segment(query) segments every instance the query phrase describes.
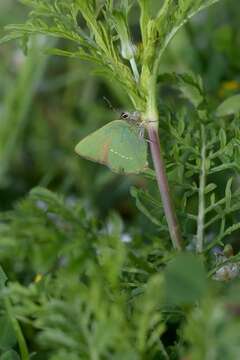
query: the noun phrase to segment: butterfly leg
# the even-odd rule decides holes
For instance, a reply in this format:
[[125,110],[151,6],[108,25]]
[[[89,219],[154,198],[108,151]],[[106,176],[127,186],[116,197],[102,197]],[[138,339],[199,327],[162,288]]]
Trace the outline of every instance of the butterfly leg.
[[141,124],[140,123],[138,131],[138,135],[140,139],[144,139],[145,129],[145,127]]
[[145,129],[144,122],[143,122],[139,125],[138,134],[139,138],[144,140],[148,142],[148,143],[152,143],[151,142],[148,138],[147,140],[144,136],[145,134]]
[[[139,124],[139,133],[138,131],[139,137],[140,139],[144,139],[145,141],[149,143],[154,143],[151,140],[144,138],[145,130],[146,121],[145,120],[143,121]],[[151,122],[158,122],[156,121],[148,121]]]

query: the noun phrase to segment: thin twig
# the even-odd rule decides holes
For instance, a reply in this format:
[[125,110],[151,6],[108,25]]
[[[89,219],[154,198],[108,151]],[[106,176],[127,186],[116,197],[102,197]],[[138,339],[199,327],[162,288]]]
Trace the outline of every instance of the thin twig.
[[29,360],[30,358],[28,351],[27,345],[23,334],[20,326],[18,322],[13,313],[13,311],[11,303],[9,298],[7,296],[4,300],[5,306],[6,311],[10,320],[16,336],[18,343],[19,348],[21,355],[21,359],[24,360]]
[[199,184],[199,205],[198,209],[197,230],[197,236],[196,251],[200,253],[203,251],[204,234],[205,208],[205,194],[204,194],[206,182],[206,149],[205,130],[204,125],[201,125],[201,136],[202,140],[201,155],[201,166]]

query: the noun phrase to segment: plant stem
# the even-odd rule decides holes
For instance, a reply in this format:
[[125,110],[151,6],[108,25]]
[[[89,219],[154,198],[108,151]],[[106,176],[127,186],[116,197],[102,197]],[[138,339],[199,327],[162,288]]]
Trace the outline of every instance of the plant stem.
[[6,311],[12,324],[18,343],[21,355],[21,360],[28,360],[30,359],[27,347],[26,342],[24,337],[20,326],[18,322],[13,313],[12,306],[10,301],[8,297],[7,296],[4,300],[5,306]]
[[202,143],[201,152],[201,166],[199,184],[199,205],[198,209],[197,230],[197,235],[196,250],[199,254],[203,251],[204,233],[204,229],[205,223],[204,225],[205,209],[205,195],[204,193],[206,181],[206,149],[205,136],[205,132],[204,125],[201,125],[201,139]]
[[[175,249],[180,250],[182,249],[182,244],[180,229],[172,201],[167,177],[163,158],[161,148],[157,126],[149,124],[148,127],[148,131],[150,143],[150,147],[153,161],[154,165],[159,189],[167,222],[173,246]],[[147,121],[151,122],[151,118]]]
[[157,77],[161,55],[160,51],[158,57],[156,60],[153,69],[153,73],[149,80],[148,93],[147,108],[146,119],[148,124],[147,127],[150,143],[150,147],[157,180],[158,185],[162,201],[164,211],[168,225],[170,235],[173,246],[175,249],[180,250],[182,249],[182,240],[181,235],[180,228],[174,207],[172,202],[164,161],[162,154],[161,146],[158,131],[158,121],[159,117],[158,112],[156,91],[157,87]]

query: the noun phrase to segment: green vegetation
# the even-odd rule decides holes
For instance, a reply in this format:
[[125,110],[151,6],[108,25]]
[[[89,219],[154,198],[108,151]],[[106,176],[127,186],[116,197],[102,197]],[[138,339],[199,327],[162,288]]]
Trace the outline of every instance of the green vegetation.
[[[237,0],[131,0],[22,0],[18,2],[13,0],[0,5],[1,44],[0,81],[0,197],[0,360],[33,359],[70,360],[141,359],[236,360],[240,355],[239,284],[240,264],[239,245],[240,223],[239,218],[240,202],[239,179],[240,166],[239,93],[239,16]],[[114,106],[130,113],[127,123],[113,112]],[[111,169],[79,157],[73,150],[78,142],[77,151],[82,156],[107,165]],[[149,154],[146,162],[146,147]]]

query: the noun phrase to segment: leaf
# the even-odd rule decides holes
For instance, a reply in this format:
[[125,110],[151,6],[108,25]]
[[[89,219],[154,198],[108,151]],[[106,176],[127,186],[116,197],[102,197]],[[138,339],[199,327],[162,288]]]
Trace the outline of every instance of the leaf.
[[227,142],[226,133],[224,130],[225,129],[220,129],[219,133],[220,145],[222,149],[225,147]]
[[231,176],[228,181],[225,189],[226,205],[226,209],[229,210],[231,206],[232,191],[231,190],[233,178]]
[[8,280],[7,276],[1,266],[0,267],[0,291],[4,289],[6,284],[7,278]]
[[230,235],[234,232],[240,229],[240,223],[238,223],[233,225],[231,226],[230,226],[225,230],[223,235],[222,238],[226,237],[224,236],[228,236]]
[[220,117],[223,116],[231,115],[236,114],[240,112],[240,94],[238,94],[228,98],[221,103],[216,110],[216,116]]
[[216,190],[217,185],[213,183],[211,183],[207,185],[204,189],[204,193],[207,194],[214,190],[215,188]]
[[79,142],[76,147],[75,150],[79,155],[93,161],[98,162],[107,166],[114,172],[123,174],[140,173],[144,171],[147,167],[147,145],[144,139],[139,138],[138,134],[132,126],[121,120],[116,120],[104,126],[88,136]]
[[202,83],[200,77],[197,76],[191,73],[184,73],[180,74],[174,73],[164,73],[166,74],[161,74],[158,78],[159,83],[160,82],[165,82],[169,83],[169,82],[174,86],[179,87],[182,92],[185,98],[189,100],[196,108],[201,104],[204,99],[203,92]]
[[216,166],[210,170],[209,169],[209,174],[212,174],[217,172],[224,171],[230,169],[237,169],[239,172],[239,168],[238,164],[233,162],[234,163],[224,163],[218,166]]
[[148,23],[150,19],[149,12],[149,7],[148,0],[138,0],[141,11],[140,22],[141,31],[143,44],[146,46],[147,38],[147,31]]
[[180,136],[182,136],[184,132],[185,128],[185,123],[183,117],[181,117],[178,122],[178,132]]
[[201,298],[204,294],[206,290],[207,286],[206,277],[206,273],[200,258],[189,253],[183,253],[176,256],[167,266],[165,273],[166,301],[176,305],[182,305],[193,304]]
[[133,58],[134,54],[134,49],[130,39],[128,26],[126,17],[124,15],[121,11],[115,11],[113,14],[114,24],[120,40],[121,44],[121,54],[124,59],[128,59],[129,60]]
[[161,38],[160,54],[164,52],[165,49],[171,40],[177,32],[189,19],[195,15],[200,11],[213,4],[220,0],[184,0],[180,1],[172,0],[165,0],[162,7],[158,13],[156,19],[156,25],[158,29],[160,40]]
[[0,360],[20,360],[20,358],[18,354],[13,350],[9,350],[5,352],[0,356]]
[[1,328],[0,335],[0,349],[8,349],[15,345],[17,341],[16,338],[14,330],[12,326],[12,324],[8,316],[6,315],[4,315],[0,317],[0,330]]
[[[160,220],[162,216],[160,216],[160,211],[162,214],[162,208],[160,204],[153,198],[147,193],[140,189],[134,188],[136,187],[131,187],[130,191],[132,196],[135,198],[137,207],[152,223],[158,226],[162,226],[162,222]],[[159,212],[159,219],[155,218],[157,217],[153,215],[153,211],[154,213]],[[145,201],[147,205],[144,204]]]
[[0,39],[0,45],[10,41],[12,40],[16,40],[22,37],[22,34],[11,32],[13,33],[10,33],[6,35],[1,38]]

